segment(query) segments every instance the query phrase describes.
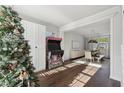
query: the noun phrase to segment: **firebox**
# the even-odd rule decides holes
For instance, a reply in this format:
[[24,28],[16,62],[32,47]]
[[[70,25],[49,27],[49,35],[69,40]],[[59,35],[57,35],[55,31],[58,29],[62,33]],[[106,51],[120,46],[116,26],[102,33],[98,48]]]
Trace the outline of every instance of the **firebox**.
[[46,69],[50,69],[63,65],[63,62],[62,57],[64,53],[64,52],[61,48],[61,44],[60,44],[62,40],[62,38],[48,37],[46,39]]

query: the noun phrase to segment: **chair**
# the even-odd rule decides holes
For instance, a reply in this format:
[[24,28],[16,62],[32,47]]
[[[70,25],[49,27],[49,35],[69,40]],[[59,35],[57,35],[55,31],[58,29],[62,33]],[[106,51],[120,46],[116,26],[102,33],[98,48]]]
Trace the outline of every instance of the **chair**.
[[105,56],[103,55],[99,55],[99,57],[95,57],[96,60],[97,58],[97,62],[101,62],[99,61]]
[[86,61],[89,60],[93,62],[94,62],[94,57],[92,57],[92,53],[89,51],[85,51],[85,57]]

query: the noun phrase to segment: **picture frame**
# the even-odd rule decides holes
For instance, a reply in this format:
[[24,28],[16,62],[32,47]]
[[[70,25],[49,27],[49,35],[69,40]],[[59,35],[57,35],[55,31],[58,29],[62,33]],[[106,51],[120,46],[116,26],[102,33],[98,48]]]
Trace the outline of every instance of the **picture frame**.
[[80,50],[80,42],[77,40],[72,40],[72,49],[75,50]]

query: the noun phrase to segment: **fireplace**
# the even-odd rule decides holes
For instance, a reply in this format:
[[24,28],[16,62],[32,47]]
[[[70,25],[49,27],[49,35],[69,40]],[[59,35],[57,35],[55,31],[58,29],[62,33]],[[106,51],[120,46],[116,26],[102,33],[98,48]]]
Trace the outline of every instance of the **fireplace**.
[[48,37],[46,39],[46,69],[50,69],[63,65],[63,62],[62,57],[64,53],[65,52],[61,49],[61,45],[60,44],[62,40],[62,38]]

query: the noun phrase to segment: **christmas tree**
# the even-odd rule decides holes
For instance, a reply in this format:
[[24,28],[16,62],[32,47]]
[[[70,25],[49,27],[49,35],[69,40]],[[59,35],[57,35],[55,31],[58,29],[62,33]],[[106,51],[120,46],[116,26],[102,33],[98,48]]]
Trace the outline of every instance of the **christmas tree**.
[[36,81],[35,77],[33,64],[32,64],[30,55],[30,46],[28,45],[28,41],[25,40],[23,35],[24,31],[24,27],[23,29],[21,22],[21,19],[18,14],[18,13],[14,11],[11,7],[1,6],[0,7],[0,86],[3,87],[21,87],[26,86],[24,87],[31,86],[35,86],[36,84],[35,80]]

